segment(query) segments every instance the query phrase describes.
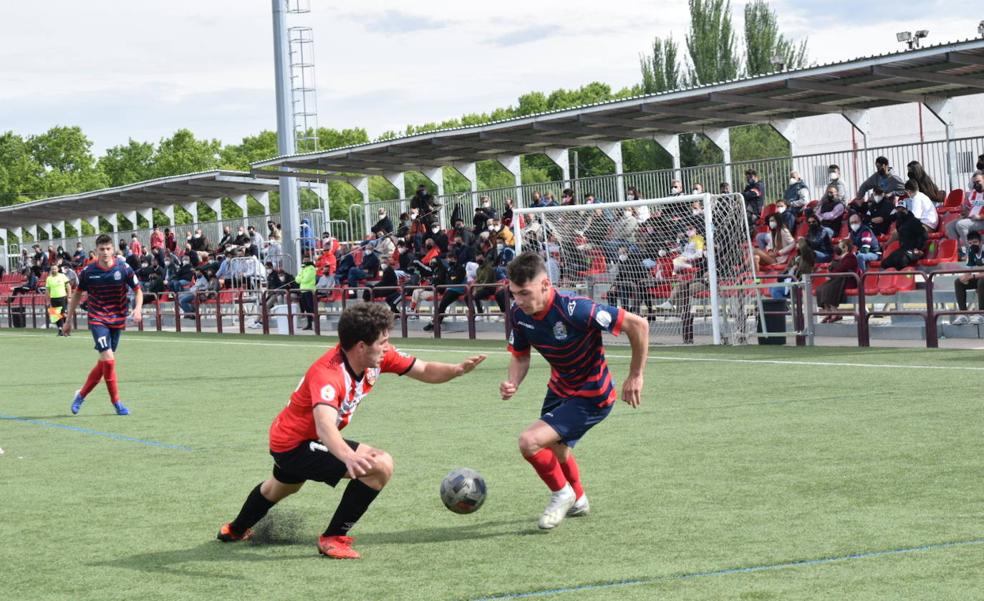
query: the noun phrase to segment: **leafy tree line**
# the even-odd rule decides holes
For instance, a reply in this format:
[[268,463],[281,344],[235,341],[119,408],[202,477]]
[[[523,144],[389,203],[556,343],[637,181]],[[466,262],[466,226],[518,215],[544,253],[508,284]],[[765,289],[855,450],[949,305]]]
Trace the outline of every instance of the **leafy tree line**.
[[[745,6],[744,53],[740,52],[728,0],[690,0],[691,22],[682,47],[670,36],[654,38],[651,51],[640,56],[641,83],[614,91],[607,83],[593,82],[575,89],[558,89],[548,94],[536,91],[521,95],[516,104],[486,113],[470,113],[456,119],[408,126],[403,132],[385,131],[379,140],[449,128],[482,124],[546,112],[766,73],[775,69],[774,60],[777,56],[786,68],[799,68],[807,63],[806,41],[795,43],[781,34],[776,14],[764,0],[756,0]],[[56,126],[41,134],[24,137],[9,131],[0,135],[0,206],[36,199],[132,183],[166,176],[218,169],[248,170],[250,163],[277,155],[276,132],[266,130],[242,139],[241,143],[224,145],[216,139],[199,139],[185,128],[156,143],[133,141],[110,148],[97,158],[91,151],[92,144],[79,127]],[[750,125],[731,129],[732,158],[736,160],[789,155],[788,144],[768,126]],[[623,167],[629,172],[671,168],[671,156],[649,138],[623,142]],[[699,134],[681,136],[681,158],[683,166],[720,163],[722,153],[705,137]],[[418,172],[406,173],[406,190],[399,191],[381,177],[370,177],[370,198],[377,200],[407,197],[422,183],[434,191],[436,186]],[[521,157],[524,184],[560,180],[562,170],[544,155],[525,155]],[[371,142],[364,128],[318,129],[320,148],[333,148]],[[613,172],[612,161],[594,147],[577,148],[577,172],[582,178]],[[477,169],[480,190],[513,186],[513,176],[495,161],[481,161]],[[333,218],[346,218],[349,205],[361,199],[356,191],[342,182],[329,182]],[[445,190],[450,193],[468,191],[469,183],[454,169],[444,168]],[[302,191],[302,209],[316,208],[317,200],[312,193]],[[227,199],[223,201],[223,214],[238,215],[239,209]],[[215,218],[209,209],[201,207],[200,219]],[[277,193],[271,194],[271,210],[279,211]],[[190,216],[178,210],[177,222],[190,222]],[[136,225],[146,227],[141,217]]]

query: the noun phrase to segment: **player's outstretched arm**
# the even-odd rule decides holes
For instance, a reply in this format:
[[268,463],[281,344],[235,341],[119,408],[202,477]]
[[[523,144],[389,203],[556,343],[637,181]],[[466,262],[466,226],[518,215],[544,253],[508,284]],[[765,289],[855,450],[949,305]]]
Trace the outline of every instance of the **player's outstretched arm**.
[[530,364],[530,354],[518,355],[513,354],[508,369],[508,379],[500,384],[500,395],[503,400],[508,400],[517,392],[520,385],[525,378],[528,372]]
[[417,359],[407,375],[416,380],[428,383],[443,383],[470,372],[486,359],[486,355],[478,355],[469,358],[458,364],[452,364],[436,362],[428,362]]
[[62,330],[65,336],[68,336],[71,332],[76,310],[80,302],[82,293],[81,289],[76,288],[70,297],[68,311],[66,315],[65,323],[63,325]]
[[343,462],[346,466],[348,473],[354,478],[362,477],[369,473],[374,466],[370,458],[358,454],[345,442],[336,425],[338,410],[327,404],[317,404],[313,411],[316,429],[319,439],[323,443],[330,453]]
[[630,341],[632,355],[629,373],[624,382],[622,392],[622,399],[635,409],[641,403],[641,393],[644,383],[644,371],[648,356],[649,334],[649,325],[647,320],[635,314],[626,312],[623,319],[622,330]]

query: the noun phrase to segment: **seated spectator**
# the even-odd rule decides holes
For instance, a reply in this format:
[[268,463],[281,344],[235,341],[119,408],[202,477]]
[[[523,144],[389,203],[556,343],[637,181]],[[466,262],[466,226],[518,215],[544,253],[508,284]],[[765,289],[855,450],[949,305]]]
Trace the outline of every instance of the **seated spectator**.
[[928,232],[933,232],[938,228],[939,222],[939,215],[935,205],[930,198],[918,190],[918,183],[914,180],[908,180],[905,184],[906,197],[905,203],[910,213],[921,222]]
[[929,198],[934,204],[943,204],[946,194],[940,190],[928,175],[921,164],[917,161],[911,161],[907,166],[907,176],[909,180],[915,180],[918,186],[918,190]]
[[[362,260],[358,267],[354,267],[349,270],[347,276],[348,286],[351,288],[357,288],[360,280],[369,279],[377,279],[380,266],[380,260],[378,255],[373,247],[366,247]],[[354,295],[354,291],[350,294]]]
[[438,288],[438,293],[442,296],[434,320],[424,326],[424,331],[430,331],[434,329],[435,323],[440,324],[443,319],[443,315],[452,304],[458,300],[464,298],[467,288],[467,273],[464,265],[460,264],[452,252],[447,258],[447,277],[446,282],[447,288]]
[[511,229],[507,226],[502,224],[499,219],[492,219],[490,226],[490,239],[494,236],[496,243],[502,242],[506,247],[513,248],[515,247],[515,239]]
[[881,248],[877,237],[869,226],[863,224],[860,215],[854,214],[849,217],[850,237],[851,241],[856,250],[856,256],[859,266],[860,271],[865,271],[868,262],[878,260],[881,255]]
[[830,185],[827,189],[825,194],[815,212],[817,216],[820,220],[821,226],[828,229],[832,237],[838,236],[841,230],[846,208],[843,198],[839,196],[839,193],[836,187]]
[[[776,200],[776,214],[778,214],[783,224],[791,233],[796,231],[796,221],[798,213],[794,212],[789,206],[788,202],[783,199]],[[694,217],[700,217],[703,215],[702,208],[697,201],[694,211]],[[703,222],[702,218],[701,223]]]
[[969,233],[984,231],[984,174],[978,173],[973,176],[972,183],[972,189],[965,192],[961,208],[961,218],[948,224],[946,228],[946,237],[950,239],[956,239],[960,241],[962,254],[966,252]]
[[42,272],[42,268],[34,264],[27,272],[27,278],[20,286],[14,287],[11,291],[13,295],[26,294],[30,294],[36,292],[38,289]]
[[752,169],[745,170],[746,184],[741,194],[745,200],[746,207],[749,217],[749,224],[754,226],[757,222],[761,213],[765,196],[765,191],[764,184],[760,179],[756,170]]
[[883,236],[888,234],[893,220],[894,203],[878,186],[867,192],[864,198],[857,207],[856,211],[860,216],[863,224],[871,228],[876,236]]
[[844,199],[848,198],[848,190],[846,185],[841,177],[841,174],[839,166],[835,164],[831,164],[828,168],[828,181],[824,189],[825,190],[832,185],[837,187],[840,198]]
[[796,241],[779,214],[775,213],[768,217],[767,222],[770,231],[767,249],[763,250],[759,248],[753,248],[757,269],[762,265],[786,265],[796,246]]
[[802,179],[798,171],[792,170],[789,175],[789,184],[784,193],[783,199],[787,204],[794,216],[799,214],[810,201],[810,193],[808,185]]
[[149,275],[147,281],[141,284],[144,294],[144,298],[145,302],[155,302],[165,291],[165,284],[157,271],[152,271]]
[[376,252],[380,257],[384,256],[391,257],[395,251],[396,246],[392,235],[384,234],[381,230],[375,233],[376,239],[370,243],[375,248]]
[[251,239],[244,226],[239,226],[236,236],[234,240],[234,245],[239,248],[246,249],[251,245]]
[[230,246],[234,245],[234,241],[235,239],[232,233],[230,226],[227,225],[223,227],[223,234],[219,240],[218,247],[220,250],[224,250]]
[[680,271],[692,268],[694,263],[702,260],[704,256],[706,247],[704,238],[700,234],[695,226],[690,225],[685,233],[686,238],[682,242],[680,255],[673,259],[673,266],[675,271]]
[[463,219],[459,219],[455,220],[453,230],[454,234],[461,239],[462,243],[468,246],[474,246],[476,237],[474,233],[469,229],[465,227]]
[[72,262],[76,264],[80,264],[84,262],[86,258],[86,254],[82,242],[78,242],[76,246],[75,252],[72,258]]
[[822,263],[826,263],[830,261],[833,255],[833,246],[831,236],[828,230],[821,226],[819,219],[816,215],[812,215],[807,218],[808,229],[805,238],[808,244],[815,254],[817,262]]
[[[504,199],[504,207],[501,222],[503,226],[513,228],[513,216],[514,202],[512,198],[508,197]],[[549,202],[554,204],[549,206],[557,205],[556,202],[552,200],[552,195],[548,193]]]
[[181,291],[191,285],[194,278],[194,267],[192,266],[191,257],[186,254],[182,259],[181,264],[177,269],[175,274],[170,281],[170,289],[175,292]]
[[[817,306],[827,311],[836,310],[839,305],[847,300],[847,291],[857,289],[857,280],[851,276],[833,277],[819,286],[816,291]],[[833,250],[833,259],[828,268],[828,273],[860,274],[857,258],[851,251],[851,242],[845,238]],[[832,323],[842,320],[842,316],[838,315],[825,316],[821,323]]]
[[197,228],[194,232],[194,234],[190,236],[189,240],[192,250],[201,253],[206,253],[209,249],[209,241],[203,234],[201,229]]
[[441,229],[440,225],[436,220],[430,224],[430,228],[427,234],[424,235],[423,240],[433,240],[442,254],[447,252],[449,242],[447,234]]
[[876,170],[860,187],[854,198],[859,199],[864,198],[865,194],[876,186],[892,199],[905,195],[905,183],[899,176],[895,174],[890,166],[887,158],[883,156],[878,156],[875,163]]
[[442,286],[448,283],[448,269],[446,265],[439,256],[435,256],[428,264],[422,267],[422,273],[425,272],[430,279],[430,286],[422,286],[413,290],[412,296],[411,311],[416,313],[424,302],[432,301],[435,299],[434,286]]
[[484,313],[484,306],[482,301],[490,298],[494,298],[499,307],[500,311],[504,313],[506,308],[506,295],[505,288],[493,285],[498,281],[494,261],[488,260],[485,256],[481,255],[476,258],[478,266],[475,274],[473,296],[477,312],[480,314]]
[[898,203],[895,212],[896,229],[891,236],[889,244],[897,240],[901,246],[885,258],[881,264],[883,269],[892,269],[901,270],[908,266],[917,262],[924,256],[924,248],[928,239],[926,230],[921,222],[910,213],[904,199]]
[[388,215],[386,209],[381,207],[377,212],[378,220],[371,228],[371,233],[377,236],[381,233],[385,235],[392,233],[394,229],[392,221]]
[[378,283],[371,285],[363,293],[363,300],[367,302],[382,297],[391,309],[393,313],[400,313],[400,302],[403,296],[402,292],[397,289],[399,285],[398,277],[389,256],[382,256],[379,260],[379,265],[382,275]]
[[621,306],[630,312],[637,313],[640,305],[644,300],[652,313],[651,297],[644,292],[647,286],[646,278],[647,270],[642,264],[643,257],[640,253],[623,246],[618,249],[617,261],[615,265],[615,275],[612,287],[608,294],[608,301],[613,307]]
[[[287,303],[286,291],[296,287],[295,278],[292,274],[285,272],[282,265],[274,266],[274,263],[268,261],[265,265],[265,271],[267,275],[267,291],[265,295],[264,306],[265,304],[267,314],[275,305]],[[252,329],[257,329],[262,327],[261,316],[257,316],[249,326]]]
[[[796,242],[797,254],[792,260],[784,275],[779,281],[785,282],[794,281],[801,281],[804,275],[814,273],[816,262],[816,255],[805,239],[801,237]],[[770,297],[777,299],[789,298],[789,287],[784,288],[772,288],[770,291]]]
[[491,199],[487,196],[481,196],[479,205],[475,210],[475,214],[473,220],[474,232],[477,236],[481,231],[487,230],[488,221],[498,216],[491,204]]
[[[966,311],[968,307],[967,302],[967,290],[971,289],[976,290],[978,311],[984,310],[984,272],[979,271],[975,273],[961,273],[954,282],[954,287],[956,299],[959,310]],[[968,243],[966,267],[970,269],[975,268],[979,270],[984,266],[984,255],[981,244],[981,234],[975,230],[967,234]],[[959,315],[950,320],[951,325],[979,324],[984,323],[984,316],[977,314],[969,318],[965,315]]]
[[207,271],[197,270],[194,272],[195,282],[190,290],[180,293],[178,297],[179,304],[183,312],[186,319],[195,319],[194,313],[196,305],[203,300],[213,297],[214,293],[218,291],[218,283],[210,269]]

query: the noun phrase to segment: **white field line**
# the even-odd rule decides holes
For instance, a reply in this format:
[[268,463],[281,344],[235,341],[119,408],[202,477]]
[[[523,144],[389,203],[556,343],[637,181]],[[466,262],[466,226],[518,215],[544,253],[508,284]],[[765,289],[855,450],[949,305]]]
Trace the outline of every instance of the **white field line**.
[[[649,361],[694,362],[776,365],[848,367],[881,369],[902,367],[910,369],[953,371],[969,371],[973,372],[984,371],[984,367],[936,365],[915,365],[895,363],[885,364],[798,360],[762,359],[738,359],[713,357],[649,355]],[[291,348],[318,347],[327,349],[328,345],[295,343],[283,343],[260,341],[182,340],[171,338],[137,338],[131,337],[125,339],[127,343],[136,342],[219,345],[240,346],[257,346]],[[508,351],[453,348],[419,348],[396,345],[400,350],[411,352],[508,355]],[[0,340],[7,338],[43,337],[23,334],[15,335],[0,334]],[[630,355],[606,353],[607,358],[620,359],[631,359]]]

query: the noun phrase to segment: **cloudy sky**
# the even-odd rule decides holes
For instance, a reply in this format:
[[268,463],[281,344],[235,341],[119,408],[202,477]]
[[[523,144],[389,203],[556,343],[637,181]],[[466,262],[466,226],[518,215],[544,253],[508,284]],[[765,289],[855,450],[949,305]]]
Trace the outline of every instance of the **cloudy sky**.
[[[602,81],[616,88],[639,81],[638,57],[658,34],[682,40],[688,21],[686,0],[613,0],[586,2],[567,0],[498,0],[490,3],[432,0],[412,3],[389,0],[310,0],[311,13],[291,17],[291,23],[314,28],[320,125],[339,128],[361,125],[374,137],[383,131],[513,104],[521,93]],[[271,0],[138,0],[47,0],[42,3],[4,2],[4,31],[0,40],[0,129],[30,136],[55,125],[79,125],[91,137],[97,154],[130,138],[154,142],[184,126],[197,134],[235,144],[244,136],[275,127]],[[898,50],[895,32],[928,28],[933,43],[974,37],[984,11],[976,0],[927,1],[906,5],[891,0],[773,1],[787,35],[797,39],[808,36],[811,60],[821,63]],[[744,2],[733,2],[738,30]]]

